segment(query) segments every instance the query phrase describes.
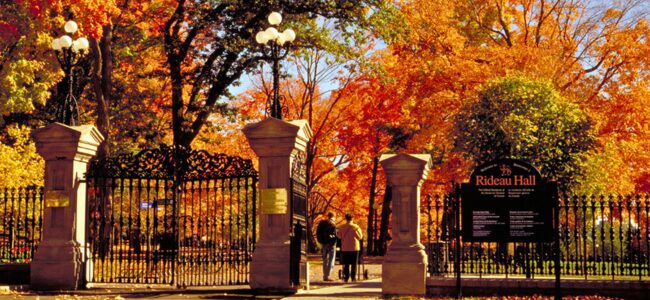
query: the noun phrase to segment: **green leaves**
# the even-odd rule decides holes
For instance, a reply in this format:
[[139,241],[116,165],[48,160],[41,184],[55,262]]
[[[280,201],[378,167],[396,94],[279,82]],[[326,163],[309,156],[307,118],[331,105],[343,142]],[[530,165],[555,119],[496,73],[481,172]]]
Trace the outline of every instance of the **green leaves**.
[[456,150],[464,153],[477,164],[498,158],[509,157],[526,160],[537,166],[544,176],[557,180],[566,186],[573,184],[581,173],[580,164],[585,153],[595,146],[595,134],[591,128],[591,122],[578,106],[571,103],[554,89],[550,82],[536,81],[521,77],[506,77],[488,83],[479,93],[477,102],[466,103],[455,118],[453,134]]
[[9,62],[3,71],[0,75],[0,115],[12,112],[31,112],[34,108],[34,103],[44,104],[50,95],[50,88],[54,85],[55,81],[56,73],[48,73],[46,66],[47,62],[27,59],[20,59]]

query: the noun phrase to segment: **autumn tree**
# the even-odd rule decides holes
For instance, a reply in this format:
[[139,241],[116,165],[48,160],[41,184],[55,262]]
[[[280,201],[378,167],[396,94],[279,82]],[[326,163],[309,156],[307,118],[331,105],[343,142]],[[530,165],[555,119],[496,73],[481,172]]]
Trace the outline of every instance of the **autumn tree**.
[[164,46],[161,34],[165,17],[167,17],[170,7],[166,1],[158,1],[136,2],[128,0],[118,0],[114,2],[118,12],[110,15],[110,24],[103,26],[102,35],[91,41],[92,57],[91,87],[86,95],[95,103],[90,113],[96,115],[98,128],[107,130],[105,134],[111,137],[103,144],[113,149],[104,149],[106,154],[117,153],[130,153],[171,141],[166,139],[170,132],[171,115],[168,104],[169,83],[164,58]]
[[[362,31],[371,21],[365,21],[366,16],[359,15],[371,1],[364,3],[341,2],[328,8],[319,1],[313,2],[306,1],[283,7],[283,13],[298,33],[300,42],[290,57],[284,72],[285,79],[280,85],[284,103],[288,108],[288,114],[284,116],[289,119],[306,119],[314,133],[306,152],[307,186],[310,202],[308,217],[310,224],[328,209],[341,210],[341,202],[351,202],[350,198],[340,194],[342,189],[336,188],[338,171],[349,162],[350,155],[346,153],[339,143],[334,142],[339,131],[348,124],[350,116],[360,113],[351,106],[345,92],[360,66],[369,46],[366,42],[369,33]],[[261,76],[257,77],[259,84],[242,98],[244,103],[236,109],[251,121],[263,117],[258,113],[264,111],[272,91],[272,86],[262,68]],[[248,30],[254,32],[261,29],[270,10],[250,11],[258,25],[251,24]],[[248,62],[254,67],[260,61],[259,48],[253,48]],[[221,115],[228,118],[230,113],[222,102]],[[320,18],[307,17],[306,12],[311,10]],[[309,245],[314,251],[315,241],[311,239]],[[249,40],[245,43],[250,43],[250,33],[245,33]],[[288,73],[286,69],[295,70]]]
[[[329,52],[321,49],[302,49],[288,59],[285,70],[295,70],[294,74],[283,73],[288,77],[281,81],[280,87],[283,103],[287,108],[285,117],[289,119],[307,119],[314,134],[306,150],[307,187],[310,198],[307,218],[309,226],[328,210],[333,210],[342,213],[346,211],[347,204],[355,202],[356,195],[345,193],[340,171],[349,163],[352,156],[338,140],[337,136],[360,114],[363,107],[354,103],[354,99],[347,97],[347,91],[350,86],[359,66],[363,64],[363,58],[351,53],[357,48],[351,45],[347,48]],[[261,72],[262,76],[256,78],[255,87],[240,96],[236,110],[251,121],[263,118],[272,92],[272,83],[265,77],[265,72]],[[327,22],[319,24],[312,22],[313,31],[320,31],[325,35],[337,34],[331,31]],[[310,236],[309,247],[313,252],[316,248],[316,241]],[[237,138],[235,143],[246,144],[243,140]]]
[[576,181],[581,173],[580,166],[586,153],[594,147],[595,138],[591,122],[580,108],[561,96],[549,82],[531,80],[519,77],[508,77],[488,83],[479,93],[477,101],[471,101],[463,106],[454,120],[454,137],[456,150],[468,156],[477,165],[498,158],[514,158],[526,160],[537,166],[545,177],[555,180],[564,188],[569,187]]
[[[11,113],[24,113],[33,111],[36,105],[43,105],[50,96],[50,90],[60,78],[58,67],[52,55],[48,53],[51,38],[49,32],[52,24],[51,20],[44,15],[45,11],[27,1],[3,0],[0,15],[0,119]],[[32,26],[23,26],[28,24]]]
[[[0,2],[2,9],[0,13],[0,128],[1,146],[6,159],[0,160],[0,169],[13,169],[16,163],[23,164],[23,171],[37,173],[38,168],[42,169],[42,161],[33,151],[34,145],[28,136],[31,126],[41,126],[51,119],[42,113],[64,93],[68,85],[62,81],[63,73],[59,67],[51,47],[52,38],[56,35],[62,34],[64,21],[76,12],[84,11],[83,15],[76,18],[81,26],[80,30],[84,35],[92,37],[100,34],[102,24],[107,22],[108,13],[112,8],[112,0],[101,3],[94,1],[69,1],[65,0],[49,1],[34,1],[4,0]],[[35,184],[43,179],[34,174],[26,176],[5,172],[12,179],[1,183],[14,185]]]
[[383,71],[371,76],[379,76],[386,89],[394,91],[403,102],[400,127],[414,134],[407,144],[407,151],[419,153],[426,152],[438,154],[441,164],[432,170],[432,179],[437,182],[465,180],[470,165],[456,152],[452,151],[453,118],[458,112],[464,99],[475,97],[479,87],[491,80],[512,74],[518,74],[550,81],[558,92],[575,103],[593,119],[598,142],[605,147],[590,152],[585,164],[586,176],[602,190],[628,192],[632,186],[640,187],[647,176],[648,155],[647,144],[649,140],[647,132],[642,129],[648,126],[647,105],[642,104],[648,92],[648,48],[644,41],[648,35],[647,15],[650,10],[647,2],[634,0],[613,2],[609,5],[599,5],[599,1],[536,0],[488,1],[453,1],[417,0],[399,3],[399,19],[386,24],[382,34],[388,45],[386,49],[376,55]]
[[[354,80],[349,90],[345,95],[355,113],[348,120],[348,124],[340,129],[338,135],[342,148],[351,158],[347,166],[341,173],[354,182],[348,185],[355,186],[355,190],[363,190],[362,199],[357,205],[366,209],[367,215],[367,249],[374,253],[377,245],[380,253],[384,250],[388,236],[388,217],[390,213],[390,194],[385,184],[383,174],[379,169],[379,159],[382,154],[396,151],[405,148],[407,140],[411,138],[410,132],[405,131],[398,125],[403,117],[401,108],[402,102],[398,95],[377,77],[361,76]],[[375,234],[370,225],[375,216],[375,208],[379,202],[377,198],[383,196],[384,201],[382,201],[381,210],[380,240],[376,245],[372,238]]]
[[[263,58],[253,39],[255,32],[268,26],[265,19],[272,10],[281,11],[288,24],[300,24],[301,20],[319,17],[337,20],[337,26],[345,32],[359,24],[363,24],[367,14],[367,9],[382,2],[378,0],[354,1],[301,1],[191,1],[179,0],[174,2],[173,11],[165,23],[163,31],[165,50],[171,84],[171,101],[174,144],[188,147],[205,124],[212,113],[217,113],[225,107],[219,100],[228,94],[228,87],[237,81],[244,72],[252,70]],[[304,32],[300,40],[309,41],[308,32]]]

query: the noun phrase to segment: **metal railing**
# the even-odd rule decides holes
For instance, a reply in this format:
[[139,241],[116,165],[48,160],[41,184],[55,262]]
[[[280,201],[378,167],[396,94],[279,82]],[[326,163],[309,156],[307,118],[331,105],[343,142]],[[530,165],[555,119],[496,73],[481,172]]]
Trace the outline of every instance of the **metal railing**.
[[89,256],[92,261],[93,271],[90,281],[106,283],[148,283],[171,284],[179,286],[201,286],[243,284],[248,282],[251,258],[256,239],[257,225],[257,174],[251,161],[239,157],[163,147],[159,149],[144,150],[134,155],[125,155],[92,162],[86,177],[88,181],[88,230],[87,237],[91,245]]
[[32,261],[35,250],[41,238],[42,228],[43,196],[43,187],[29,186],[28,187],[8,188],[0,188],[0,215],[2,218],[0,221],[0,263],[23,263]]
[[[560,195],[559,204],[560,270],[562,277],[569,278],[626,280],[650,280],[650,196],[644,195],[617,196],[611,195],[584,196],[565,193]],[[460,272],[464,274],[480,276],[524,276],[528,278],[542,277],[554,275],[554,243],[525,243],[465,242],[461,240],[460,245],[461,249]],[[453,205],[458,199],[449,195],[426,196],[422,211],[423,237],[429,259],[428,271],[431,276],[444,276],[454,274],[455,238],[459,228],[455,228],[453,220],[459,214]]]

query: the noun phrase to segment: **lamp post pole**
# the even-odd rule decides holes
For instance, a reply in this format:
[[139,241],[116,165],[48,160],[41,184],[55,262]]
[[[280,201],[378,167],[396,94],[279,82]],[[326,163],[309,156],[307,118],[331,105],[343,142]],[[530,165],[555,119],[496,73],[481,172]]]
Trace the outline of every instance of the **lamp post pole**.
[[75,69],[86,54],[89,46],[88,40],[84,37],[80,37],[75,40],[71,37],[77,32],[78,26],[76,22],[69,20],[64,25],[65,34],[58,38],[53,39],[51,46],[55,53],[58,61],[64,73],[64,81],[67,85],[67,92],[63,102],[56,109],[56,117],[57,121],[72,126],[76,125],[79,114],[78,109],[77,101],[74,95],[74,73]]
[[273,85],[273,92],[270,107],[270,116],[274,118],[283,119],[282,112],[283,107],[280,101],[279,84],[280,60],[287,56],[288,51],[284,46],[284,44],[294,42],[296,35],[292,29],[287,29],[280,33],[273,25],[279,25],[282,20],[282,16],[277,12],[272,12],[268,17],[268,21],[271,26],[266,29],[257,33],[255,37],[257,43],[261,45],[265,45],[270,42],[270,53],[264,53],[264,58],[268,60],[272,61]]
[[279,55],[279,47],[276,43],[272,45],[273,72],[273,100],[271,110],[271,116],[275,118],[282,119],[282,108],[280,103],[279,86],[279,71],[280,67],[279,60],[280,60]]

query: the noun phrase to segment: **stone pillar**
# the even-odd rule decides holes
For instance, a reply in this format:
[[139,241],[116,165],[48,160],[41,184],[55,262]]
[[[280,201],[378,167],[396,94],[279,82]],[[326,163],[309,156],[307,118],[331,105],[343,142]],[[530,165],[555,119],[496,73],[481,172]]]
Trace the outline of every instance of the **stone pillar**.
[[290,279],[290,233],[292,229],[290,225],[290,210],[288,198],[290,191],[291,164],[298,151],[304,152],[312,135],[311,130],[306,120],[285,121],[274,118],[268,118],[260,122],[246,126],[243,130],[252,148],[259,158],[259,188],[262,194],[273,191],[279,195],[284,192],[284,200],[281,195],[276,200],[266,197],[260,197],[259,239],[256,243],[252,259],[250,275],[250,286],[254,289],[270,291],[295,291],[298,287],[292,286]]
[[84,180],[88,161],[95,156],[97,148],[104,139],[100,132],[93,125],[69,126],[59,123],[54,123],[33,132],[33,136],[37,145],[37,151],[45,159],[43,229],[42,238],[30,267],[31,289],[38,290],[71,290],[83,288],[85,284],[86,242],[85,237],[86,227],[86,184]]
[[426,280],[427,256],[420,241],[420,188],[429,171],[431,163],[431,155],[402,154],[392,155],[383,155],[380,162],[386,175],[387,183],[392,186],[392,242],[385,255],[382,267],[382,293],[386,295],[415,295],[422,296],[426,294]]

